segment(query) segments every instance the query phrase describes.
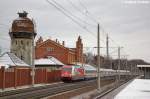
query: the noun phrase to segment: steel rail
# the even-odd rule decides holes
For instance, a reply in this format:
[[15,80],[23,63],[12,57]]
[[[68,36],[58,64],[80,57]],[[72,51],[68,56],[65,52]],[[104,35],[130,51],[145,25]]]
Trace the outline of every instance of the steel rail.
[[21,93],[7,96],[1,97],[0,98],[5,99],[25,99],[32,98],[37,99],[48,96],[53,95],[59,93],[60,93],[71,90],[79,88],[88,86],[92,86],[94,82],[95,83],[97,82],[94,80],[90,81],[84,81],[72,83],[65,83],[62,85],[57,86],[53,87],[45,88],[37,90],[33,90],[28,92]]

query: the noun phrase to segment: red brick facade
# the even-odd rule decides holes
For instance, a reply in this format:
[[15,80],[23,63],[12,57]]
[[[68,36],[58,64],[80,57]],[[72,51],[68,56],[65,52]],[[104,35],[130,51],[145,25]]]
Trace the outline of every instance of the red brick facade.
[[76,43],[76,48],[69,48],[65,47],[64,40],[61,45],[57,40],[56,38],[56,41],[54,41],[50,39],[49,39],[45,41],[43,41],[42,37],[39,38],[36,43],[35,50],[35,58],[37,59],[41,58],[45,58],[49,56],[52,56],[56,58],[62,62],[62,63],[67,64],[71,64],[75,62],[79,62],[82,63],[83,61],[83,48],[82,39],[80,37],[79,35],[77,42]]

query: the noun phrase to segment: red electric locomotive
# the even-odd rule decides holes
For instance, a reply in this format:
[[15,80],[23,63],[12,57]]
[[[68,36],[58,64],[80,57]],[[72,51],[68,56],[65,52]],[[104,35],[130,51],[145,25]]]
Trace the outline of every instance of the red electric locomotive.
[[84,68],[82,66],[76,65],[70,65],[72,66],[68,65],[66,65],[62,67],[61,76],[62,81],[68,81],[79,80],[83,80],[84,78]]

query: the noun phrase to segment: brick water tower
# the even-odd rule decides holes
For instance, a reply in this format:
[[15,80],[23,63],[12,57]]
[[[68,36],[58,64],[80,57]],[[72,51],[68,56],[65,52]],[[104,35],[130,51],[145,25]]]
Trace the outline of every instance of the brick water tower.
[[24,12],[21,13],[21,12],[18,13],[19,17],[12,22],[12,26],[10,30],[9,34],[11,38],[11,50],[10,48],[11,52],[12,52],[22,60],[27,63],[27,64],[32,65],[34,61],[33,60],[34,56],[33,52],[34,54],[34,39],[36,35],[35,26],[34,21],[28,18],[27,15],[28,13],[24,11]]

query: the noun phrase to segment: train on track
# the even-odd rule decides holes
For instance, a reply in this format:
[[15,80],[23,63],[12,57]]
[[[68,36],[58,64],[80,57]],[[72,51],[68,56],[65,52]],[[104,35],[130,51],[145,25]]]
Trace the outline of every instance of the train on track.
[[[86,64],[82,65],[81,64],[79,65],[65,65],[62,67],[61,76],[61,80],[64,81],[69,81],[80,80],[84,80],[93,79],[97,78],[97,69],[94,67],[90,65]],[[130,72],[126,70],[121,70],[105,69],[101,68],[100,71],[100,76],[103,77],[109,77],[113,76],[113,78],[116,74],[117,76],[119,72],[120,75],[130,75]]]

